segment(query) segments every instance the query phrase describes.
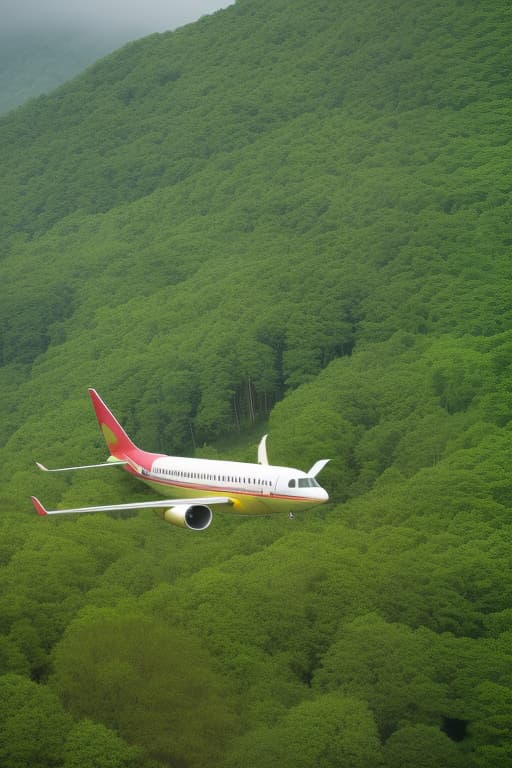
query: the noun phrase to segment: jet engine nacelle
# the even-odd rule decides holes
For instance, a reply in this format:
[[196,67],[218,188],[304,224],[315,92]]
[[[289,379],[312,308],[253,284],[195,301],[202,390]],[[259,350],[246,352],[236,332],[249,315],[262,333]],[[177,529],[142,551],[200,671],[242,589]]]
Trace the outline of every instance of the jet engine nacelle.
[[208,528],[212,520],[213,515],[211,509],[205,505],[178,505],[168,509],[164,512],[163,519],[169,523],[181,527],[199,531]]

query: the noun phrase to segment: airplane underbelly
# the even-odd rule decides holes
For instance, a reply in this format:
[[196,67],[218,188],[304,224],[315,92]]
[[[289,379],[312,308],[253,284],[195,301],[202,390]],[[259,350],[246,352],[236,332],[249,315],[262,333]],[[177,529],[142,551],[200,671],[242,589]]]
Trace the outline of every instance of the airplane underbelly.
[[244,492],[226,487],[219,489],[214,489],[209,486],[188,486],[184,484],[177,485],[153,480],[143,477],[144,482],[158,493],[169,497],[169,505],[172,506],[172,499],[192,499],[207,496],[227,496],[234,501],[229,505],[218,505],[216,509],[234,514],[245,515],[268,515],[276,513],[286,513],[297,509],[298,505],[292,498],[274,495],[265,495],[259,490],[254,493]]

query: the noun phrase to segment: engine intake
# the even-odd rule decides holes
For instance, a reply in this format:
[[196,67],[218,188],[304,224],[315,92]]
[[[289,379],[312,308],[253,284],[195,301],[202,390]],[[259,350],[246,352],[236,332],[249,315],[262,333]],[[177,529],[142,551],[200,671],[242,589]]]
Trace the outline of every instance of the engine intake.
[[212,520],[213,516],[211,509],[205,505],[178,505],[165,510],[163,517],[166,522],[181,527],[199,531],[208,528]]

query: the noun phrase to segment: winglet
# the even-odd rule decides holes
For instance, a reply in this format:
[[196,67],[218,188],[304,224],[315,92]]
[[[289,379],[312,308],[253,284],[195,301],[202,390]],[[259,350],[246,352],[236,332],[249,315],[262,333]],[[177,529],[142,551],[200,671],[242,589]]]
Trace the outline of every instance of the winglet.
[[41,516],[45,516],[47,515],[47,511],[40,501],[35,496],[31,496],[31,500],[36,510],[37,514]]
[[49,472],[47,471],[51,471],[41,463],[36,461],[36,466],[42,471]]
[[307,474],[311,477],[316,477],[320,472],[326,465],[331,460],[327,459],[323,459],[318,461],[312,466]]
[[267,436],[265,433],[261,439],[258,448],[258,463],[262,465],[268,465],[268,461],[266,445]]

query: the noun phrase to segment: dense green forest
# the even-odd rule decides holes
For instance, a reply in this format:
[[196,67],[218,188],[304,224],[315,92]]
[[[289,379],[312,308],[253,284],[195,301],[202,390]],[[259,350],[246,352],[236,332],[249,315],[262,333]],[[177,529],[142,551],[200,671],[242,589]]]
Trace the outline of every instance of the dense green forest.
[[[436,0],[238,0],[234,5],[184,28],[128,44],[58,89],[0,118],[0,764],[5,768],[292,768],[512,768],[512,507],[511,62],[512,6],[503,2]],[[203,534],[168,527],[152,513],[38,519],[27,498],[35,492],[47,503],[65,506],[132,501],[151,493],[117,469],[55,477],[39,474],[33,460],[63,466],[104,460],[105,448],[86,391],[95,385],[141,448],[254,461],[259,435],[268,430],[270,461],[307,469],[318,458],[332,458],[321,477],[331,503],[301,516],[243,519],[218,514]]]

